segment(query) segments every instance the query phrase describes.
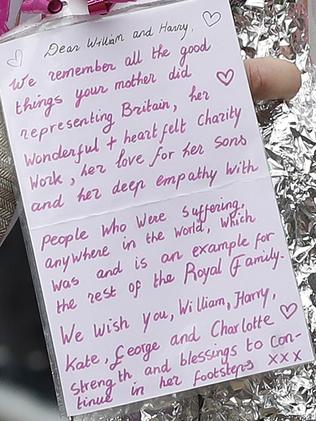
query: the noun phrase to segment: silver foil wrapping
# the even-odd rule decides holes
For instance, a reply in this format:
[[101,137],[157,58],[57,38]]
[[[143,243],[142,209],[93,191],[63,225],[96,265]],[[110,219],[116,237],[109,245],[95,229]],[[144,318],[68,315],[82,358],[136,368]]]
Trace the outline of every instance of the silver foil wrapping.
[[[257,112],[272,178],[301,296],[313,342],[316,343],[316,72],[311,63],[308,36],[307,3],[303,0],[232,0],[231,3],[243,57],[269,56],[285,58],[297,64],[303,75],[303,85],[297,97],[289,103],[279,101],[257,104]],[[175,395],[145,403],[138,407],[128,406],[116,412],[101,412],[85,416],[75,417],[74,421],[253,421],[316,421],[316,364],[311,364],[291,369],[276,371],[223,384],[216,385],[193,391],[185,396]]]

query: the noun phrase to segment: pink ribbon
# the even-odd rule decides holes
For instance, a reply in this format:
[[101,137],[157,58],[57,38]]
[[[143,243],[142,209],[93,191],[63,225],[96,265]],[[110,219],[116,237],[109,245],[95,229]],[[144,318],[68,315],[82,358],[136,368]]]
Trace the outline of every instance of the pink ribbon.
[[25,13],[48,13],[48,10],[49,0],[24,0],[21,7],[21,11]]
[[[53,13],[51,5],[55,2],[54,6],[59,3],[62,4],[62,0],[24,0],[21,7],[21,11],[25,13],[37,13],[48,14]],[[124,3],[130,1],[135,1],[133,0],[87,0],[89,11],[92,14],[106,14],[111,8],[115,3]]]
[[[57,13],[62,9],[63,5],[62,0],[23,0],[21,8],[21,12],[28,13],[39,13],[45,15],[52,13]],[[104,14],[108,13],[115,3],[124,3],[130,1],[137,1],[135,0],[87,0],[89,10],[90,14]],[[0,35],[8,31],[7,22],[8,22],[10,5],[10,0],[0,0]]]
[[0,36],[8,30],[7,24],[9,15],[10,0],[0,0]]

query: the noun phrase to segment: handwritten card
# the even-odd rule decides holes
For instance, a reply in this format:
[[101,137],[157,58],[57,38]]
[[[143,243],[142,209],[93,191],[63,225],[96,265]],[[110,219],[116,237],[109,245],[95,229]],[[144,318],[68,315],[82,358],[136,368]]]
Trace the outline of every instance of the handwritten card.
[[313,354],[266,163],[228,1],[188,0],[44,32],[2,44],[0,72],[1,95],[52,338],[67,414],[81,414],[311,361]]

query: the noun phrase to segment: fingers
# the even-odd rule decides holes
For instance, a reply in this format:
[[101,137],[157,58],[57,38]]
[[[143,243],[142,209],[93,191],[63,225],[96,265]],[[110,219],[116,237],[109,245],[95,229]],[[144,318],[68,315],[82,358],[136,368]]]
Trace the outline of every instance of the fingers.
[[297,67],[293,64],[285,60],[270,58],[259,58],[255,59],[249,59],[245,61],[245,65],[252,94],[254,100],[290,99],[296,95],[301,86],[301,75]]

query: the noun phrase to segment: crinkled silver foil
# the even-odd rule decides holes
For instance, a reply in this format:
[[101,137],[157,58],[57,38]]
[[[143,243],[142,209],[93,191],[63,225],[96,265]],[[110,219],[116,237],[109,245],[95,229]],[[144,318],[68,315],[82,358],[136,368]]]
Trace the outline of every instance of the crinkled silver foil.
[[[297,97],[289,103],[275,101],[257,105],[257,113],[282,219],[312,340],[316,344],[316,86],[316,72],[311,63],[308,39],[307,8],[306,2],[301,0],[231,0],[235,21],[243,57],[270,56],[288,59],[297,64],[303,75],[303,85]],[[175,395],[143,404],[136,411],[134,406],[126,406],[116,417],[106,411],[74,418],[75,421],[217,421],[316,421],[316,363],[290,369],[276,371],[231,382],[208,387],[189,393],[185,398]]]

